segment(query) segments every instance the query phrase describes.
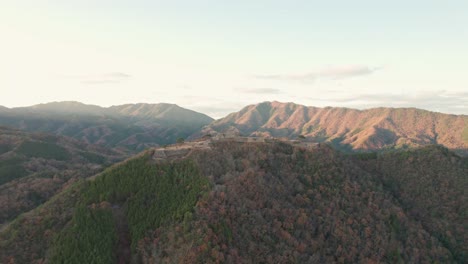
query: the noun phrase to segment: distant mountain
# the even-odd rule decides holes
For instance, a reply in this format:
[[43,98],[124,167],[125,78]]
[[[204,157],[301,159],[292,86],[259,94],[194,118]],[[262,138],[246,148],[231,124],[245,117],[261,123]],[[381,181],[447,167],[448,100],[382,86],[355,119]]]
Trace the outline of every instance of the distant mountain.
[[73,139],[41,133],[31,133],[0,127],[0,225],[15,218],[20,214],[34,208],[43,203],[66,186],[79,179],[91,176],[113,163],[123,159],[123,154],[112,150],[97,146],[86,144]]
[[214,120],[206,115],[182,108],[174,104],[168,104],[164,103],[158,104],[147,104],[142,103],[138,104],[130,104],[108,107],[109,112],[125,116],[129,116],[142,121],[150,122],[156,120],[161,123],[169,124],[173,123],[174,124],[183,125],[187,127],[198,127],[202,124],[209,124]]
[[84,104],[79,102],[73,101],[64,101],[62,102],[54,102],[42,104],[35,105],[27,107],[14,108],[14,110],[21,110],[29,112],[38,112],[54,114],[62,114],[95,115],[101,115],[105,113],[106,109],[99,106],[93,105]]
[[112,167],[90,180],[79,182],[56,196],[41,207],[17,219],[0,233],[0,261],[6,263],[281,263],[464,263],[468,256],[466,224],[468,160],[459,156],[440,146],[428,146],[407,151],[402,150],[382,153],[343,154],[323,143],[315,146],[289,141],[269,140],[265,142],[249,143],[234,139],[190,142],[164,148],[152,149]]
[[435,144],[440,144],[460,153],[468,154],[468,115],[454,115],[438,113],[412,108],[377,108],[366,110],[360,110],[345,108],[330,107],[322,108],[305,106],[292,103],[264,102],[255,105],[251,105],[216,121],[204,128],[198,136],[214,132],[222,132],[233,129],[243,135],[258,136],[264,136],[296,138],[300,135],[304,136],[313,141],[322,142],[329,142],[343,150],[379,150],[387,148],[403,148]]
[[112,148],[116,147],[130,151],[138,151],[151,147],[173,143],[179,138],[185,138],[199,130],[204,126],[210,123],[213,119],[203,114],[170,104],[142,104],[115,106],[107,108],[91,105],[87,105],[77,102],[55,102],[27,107],[8,109],[0,112],[0,125],[8,126],[28,131],[37,131],[66,136],[81,140],[90,144],[97,144]]

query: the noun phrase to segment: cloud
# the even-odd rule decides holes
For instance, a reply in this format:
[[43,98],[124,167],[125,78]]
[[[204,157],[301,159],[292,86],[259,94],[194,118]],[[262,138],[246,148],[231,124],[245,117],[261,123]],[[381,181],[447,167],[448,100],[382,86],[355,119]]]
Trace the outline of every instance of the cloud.
[[350,78],[359,76],[363,76],[372,74],[377,71],[381,69],[382,68],[377,67],[359,66],[346,66],[342,67],[329,68],[322,70],[319,74],[320,78],[328,78],[337,80]]
[[284,74],[264,75],[255,75],[254,78],[261,79],[271,80],[284,81],[302,81],[311,82],[315,81],[318,77],[316,73],[310,73],[306,74],[297,74],[299,75],[291,74]]
[[278,89],[274,88],[235,88],[237,89],[233,89],[237,92],[243,93],[258,94],[278,94],[282,92]]
[[78,80],[80,83],[85,84],[93,85],[94,84],[113,84],[120,83],[129,79],[133,77],[129,74],[121,72],[110,72],[108,73],[97,74],[77,75],[70,75],[64,76],[65,78],[70,79]]
[[208,96],[210,97],[191,95],[185,95],[178,98],[177,102],[180,106],[199,112],[203,113],[215,119],[224,117],[230,113],[238,111],[247,105],[245,102],[233,101],[228,97],[218,97]]
[[112,78],[120,78],[118,79],[125,78],[123,79],[127,78],[131,78],[132,76],[128,74],[120,72],[111,72],[113,73],[104,74],[103,76],[109,77]]
[[368,93],[358,94],[350,96],[341,97],[341,98],[334,96],[318,98],[309,98],[311,101],[333,103],[335,105],[352,107],[357,108],[384,107],[412,107],[447,113],[464,114],[468,114],[468,92],[449,92],[441,90],[443,91],[424,91],[413,93],[389,94],[391,93],[378,93],[372,94]]
[[203,106],[196,106],[189,109],[191,109],[195,111],[203,113],[215,119],[221,118],[226,116],[231,113],[236,112],[243,108],[246,105],[242,105],[232,104],[231,105],[225,106],[216,105],[212,106],[207,105]]
[[360,65],[352,65],[348,66],[330,67],[315,71],[303,74],[284,74],[262,75],[255,75],[253,78],[271,80],[290,81],[313,82],[317,80],[340,80],[352,78],[354,77],[370,75],[383,68],[380,67],[372,67]]
[[120,83],[131,78],[132,76],[128,74],[120,72],[112,72],[110,73],[100,74],[96,75],[82,76],[80,82],[84,84],[91,84],[89,85],[96,84],[113,84]]

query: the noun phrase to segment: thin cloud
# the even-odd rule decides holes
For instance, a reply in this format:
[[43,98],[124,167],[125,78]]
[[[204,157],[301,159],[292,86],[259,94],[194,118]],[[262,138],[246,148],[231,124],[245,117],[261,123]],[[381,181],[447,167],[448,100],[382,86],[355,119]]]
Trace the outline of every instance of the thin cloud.
[[359,66],[346,66],[342,67],[330,68],[322,70],[319,74],[320,78],[328,78],[337,80],[351,78],[361,76],[369,75],[381,69],[381,68],[377,67]]
[[315,81],[318,77],[317,73],[310,73],[306,74],[297,74],[299,75],[291,74],[284,74],[264,75],[254,75],[254,78],[261,79],[269,80],[282,81],[302,81],[311,82]]
[[372,67],[360,65],[351,65],[349,66],[331,67],[303,74],[284,74],[262,75],[255,75],[253,78],[271,80],[290,81],[313,82],[317,80],[342,80],[362,76],[370,75],[383,68],[378,67]]
[[236,103],[235,105],[221,106],[217,105],[211,106],[206,105],[204,106],[200,106],[192,107],[193,110],[199,112],[203,113],[215,119],[221,118],[226,116],[231,113],[239,111],[244,105],[239,107]]
[[128,74],[121,72],[111,72],[113,73],[109,73],[102,76],[104,76],[112,78],[117,78],[122,79],[131,78],[132,76]]
[[408,94],[397,94],[381,93],[371,94],[367,93],[338,98],[334,96],[318,98],[309,98],[310,100],[318,102],[320,101],[324,101],[332,103],[336,105],[347,106],[357,108],[384,107],[412,107],[447,113],[468,114],[468,92],[458,92],[436,91],[429,91],[425,92],[421,92]]
[[102,80],[85,80],[79,81],[83,84],[114,84],[122,82],[119,80],[104,79],[100,79]]
[[199,96],[188,95],[180,97],[177,101],[180,105],[186,108],[199,112],[203,113],[211,117],[216,119],[224,117],[230,113],[238,111],[248,104],[244,102],[240,102],[232,101],[228,98],[209,97]]
[[132,78],[132,75],[126,73],[120,72],[110,72],[108,73],[99,74],[77,75],[70,75],[64,76],[65,78],[70,79],[78,80],[80,83],[85,84],[113,84],[120,83],[129,79]]
[[120,72],[112,72],[110,73],[101,74],[97,75],[83,76],[80,82],[84,84],[113,84],[120,83],[127,80],[131,78],[132,76],[128,74]]
[[238,89],[233,89],[237,92],[243,93],[258,94],[277,94],[281,93],[281,90],[274,88],[236,88]]

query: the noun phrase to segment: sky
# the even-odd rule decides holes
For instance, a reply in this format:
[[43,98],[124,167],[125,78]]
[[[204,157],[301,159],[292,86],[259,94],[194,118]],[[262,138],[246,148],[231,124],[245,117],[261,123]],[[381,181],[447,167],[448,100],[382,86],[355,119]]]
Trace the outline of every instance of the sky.
[[337,106],[363,109],[374,107],[416,107],[445,113],[468,114],[468,1],[413,0],[376,1],[254,0],[221,1],[217,0],[173,0],[169,1],[149,0],[13,0],[0,0],[0,105],[11,107],[26,106],[55,101],[77,101],[104,106],[132,103],[172,103],[219,118],[244,106],[265,101],[293,102],[310,106]]

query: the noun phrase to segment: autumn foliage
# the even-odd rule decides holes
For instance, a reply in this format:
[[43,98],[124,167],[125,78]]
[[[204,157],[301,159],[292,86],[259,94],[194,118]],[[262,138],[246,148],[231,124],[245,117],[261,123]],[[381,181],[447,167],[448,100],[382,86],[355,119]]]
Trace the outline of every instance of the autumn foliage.
[[[123,210],[131,236],[131,262],[136,263],[434,263],[462,263],[466,258],[466,189],[468,170],[468,161],[441,147],[430,147],[409,151],[398,151],[381,154],[344,155],[326,145],[306,149],[283,142],[255,143],[226,142],[214,142],[209,149],[193,150],[186,158],[169,161],[153,161],[151,151],[108,169],[94,180],[78,183],[30,215],[16,221],[5,231],[0,234],[0,260],[34,263],[53,260],[59,246],[74,245],[68,235],[73,223],[91,221],[89,217],[99,213],[95,227],[104,226],[99,230],[108,242],[98,257],[115,261],[116,242],[122,231],[116,228],[108,212],[101,211],[103,203]],[[94,238],[85,234],[93,229],[78,225],[84,238],[88,237],[91,245]],[[84,250],[83,259],[92,254]],[[82,255],[73,255],[73,251],[67,251],[79,260]],[[46,237],[39,246],[38,237]]]

